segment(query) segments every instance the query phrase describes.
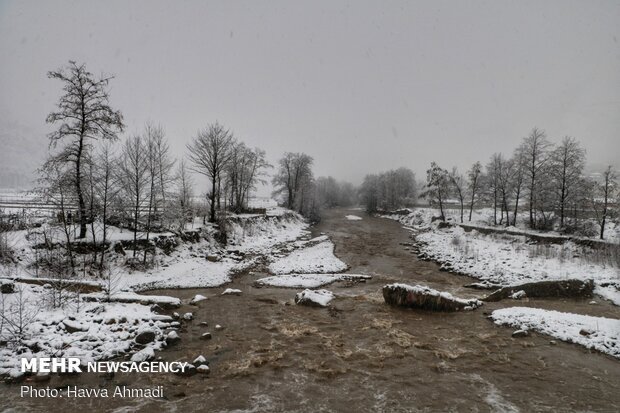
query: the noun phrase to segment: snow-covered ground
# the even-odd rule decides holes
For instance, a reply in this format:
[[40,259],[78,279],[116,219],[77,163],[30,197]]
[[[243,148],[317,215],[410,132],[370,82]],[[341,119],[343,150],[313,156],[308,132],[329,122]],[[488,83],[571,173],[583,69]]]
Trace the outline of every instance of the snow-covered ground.
[[[164,345],[162,340],[164,331],[173,326],[172,318],[153,313],[148,305],[132,303],[117,303],[80,302],[78,311],[77,300],[63,308],[51,308],[45,304],[45,299],[50,293],[48,288],[42,286],[20,283],[15,285],[19,292],[2,295],[6,318],[0,334],[0,340],[10,341],[14,338],[20,321],[19,308],[23,309],[21,316],[24,339],[21,344],[13,343],[0,347],[0,377],[7,374],[14,377],[19,376],[20,357],[79,357],[82,363],[108,359],[143,347],[136,344],[135,339],[137,335],[148,330],[152,332],[155,339],[146,344],[146,348],[159,349]],[[7,319],[18,325],[12,327],[7,324]],[[19,358],[15,356],[15,350],[20,352]]]
[[560,340],[574,343],[609,354],[620,359],[620,320],[553,311],[526,307],[510,307],[493,311],[491,317],[497,325],[508,325],[521,330],[532,330],[549,335]]
[[334,255],[334,244],[330,241],[326,240],[315,245],[299,249],[294,251],[285,257],[277,258],[269,265],[269,271],[274,274],[309,273],[335,273],[344,271],[348,268],[346,264]]
[[437,211],[425,209],[419,209],[407,215],[391,215],[385,217],[398,220],[406,226],[415,230],[420,252],[426,257],[441,263],[452,271],[469,275],[495,284],[508,285],[515,285],[527,282],[558,279],[593,279],[596,285],[596,292],[620,306],[620,269],[617,264],[589,247],[578,245],[568,240],[561,244],[546,244],[532,243],[525,235],[485,234],[475,230],[467,232],[457,225],[440,229],[436,222],[431,224],[431,217]]
[[231,247],[247,253],[266,253],[274,246],[281,243],[291,242],[304,235],[309,233],[307,230],[308,224],[296,214],[290,212],[279,213],[280,210],[272,209],[272,214],[266,217],[256,216],[235,218],[231,219],[227,229],[228,239],[228,243]]

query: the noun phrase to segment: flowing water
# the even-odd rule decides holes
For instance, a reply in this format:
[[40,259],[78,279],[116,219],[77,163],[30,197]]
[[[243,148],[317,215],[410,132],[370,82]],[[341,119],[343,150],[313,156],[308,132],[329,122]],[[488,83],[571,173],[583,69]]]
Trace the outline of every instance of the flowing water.
[[[351,210],[329,210],[315,232],[328,234],[336,245],[336,254],[351,267],[349,272],[374,275],[367,283],[339,283],[326,287],[338,295],[330,310],[296,306],[292,302],[296,290],[253,287],[253,281],[262,274],[238,275],[227,287],[243,289],[242,296],[219,296],[223,289],[159,290],[151,293],[176,296],[186,300],[199,293],[210,297],[196,306],[185,306],[178,311],[194,311],[195,321],[183,325],[180,344],[157,354],[167,361],[179,360],[190,361],[202,353],[211,361],[211,376],[180,377],[170,374],[118,374],[111,379],[90,375],[56,377],[41,386],[62,387],[69,385],[111,388],[121,384],[137,388],[164,385],[164,399],[20,399],[18,385],[0,385],[0,406],[21,412],[28,409],[54,412],[82,409],[93,411],[179,411],[186,412],[343,411],[481,411],[620,411],[620,360],[561,341],[553,344],[550,337],[534,333],[528,337],[515,339],[511,337],[513,329],[496,326],[485,317],[491,310],[512,305],[523,305],[620,319],[620,309],[597,299],[598,305],[588,305],[589,300],[537,300],[490,303],[475,311],[458,313],[436,313],[388,307],[383,301],[380,287],[389,282],[420,283],[464,297],[476,297],[480,292],[462,288],[473,279],[439,271],[436,264],[419,260],[400,243],[410,241],[410,233],[396,222],[362,215],[361,222],[343,219]],[[200,336],[205,330],[213,333],[213,340],[201,340]],[[221,332],[213,330],[215,323],[225,327]],[[209,322],[209,327],[200,326],[201,321]]]

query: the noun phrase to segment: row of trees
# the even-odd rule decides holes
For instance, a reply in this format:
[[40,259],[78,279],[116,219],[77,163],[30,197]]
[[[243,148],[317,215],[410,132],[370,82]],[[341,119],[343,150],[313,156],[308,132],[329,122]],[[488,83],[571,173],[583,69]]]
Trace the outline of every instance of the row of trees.
[[[49,136],[51,153],[41,169],[41,190],[59,211],[58,217],[63,229],[64,244],[69,251],[73,250],[72,244],[90,234],[94,247],[94,260],[103,269],[105,248],[108,238],[108,223],[130,227],[133,231],[134,258],[138,249],[138,231],[144,231],[147,245],[152,229],[182,229],[194,216],[192,171],[205,175],[210,179],[210,188],[206,193],[210,222],[216,221],[216,211],[223,208],[235,212],[246,210],[251,191],[264,181],[265,172],[270,167],[262,150],[249,148],[222,125],[215,123],[199,131],[188,146],[188,162],[183,159],[177,160],[172,157],[164,129],[160,126],[148,123],[142,132],[126,138],[120,146],[116,144],[125,128],[122,113],[110,106],[108,88],[111,77],[95,78],[84,65],[71,61],[66,67],[48,73],[48,77],[62,81],[64,91],[55,110],[46,119],[57,127]],[[75,269],[73,254],[69,252],[70,268]],[[80,232],[75,234],[73,223],[77,223]],[[143,259],[146,263],[146,248]]]
[[603,239],[606,224],[614,211],[612,207],[617,193],[617,174],[610,165],[598,176],[584,176],[586,152],[575,138],[565,137],[557,145],[550,142],[542,129],[534,128],[509,157],[499,153],[494,153],[484,168],[480,162],[475,162],[463,176],[455,167],[450,172],[433,162],[427,173],[426,189],[424,193],[432,203],[437,205],[443,218],[446,200],[456,198],[460,208],[460,221],[464,220],[465,208],[469,210],[469,221],[475,206],[482,204],[492,205],[494,213],[493,220],[496,225],[516,225],[519,211],[526,208],[529,228],[550,229],[556,227],[565,232],[586,231],[587,223],[594,219],[599,225],[598,236]]
[[417,200],[416,182],[414,173],[410,169],[404,168],[401,168],[377,174],[372,174],[366,175],[359,191],[360,200],[365,206],[367,211],[372,213],[380,210],[385,211],[389,211],[403,207],[412,206]]
[[200,131],[187,146],[192,170],[208,177],[212,186],[207,193],[210,206],[209,220],[214,223],[216,219],[216,211],[222,208],[222,202],[226,203],[225,208],[234,212],[241,212],[247,209],[250,192],[255,189],[258,183],[265,183],[264,177],[267,169],[272,167],[266,160],[265,152],[258,148],[249,148],[242,142],[235,139],[231,131],[218,123],[214,123]]

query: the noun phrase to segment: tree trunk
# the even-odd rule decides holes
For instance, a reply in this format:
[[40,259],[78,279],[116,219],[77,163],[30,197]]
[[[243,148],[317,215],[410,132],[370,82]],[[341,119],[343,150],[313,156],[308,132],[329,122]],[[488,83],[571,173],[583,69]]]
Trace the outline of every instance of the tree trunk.
[[210,215],[209,222],[215,223],[215,210],[216,206],[215,202],[216,192],[216,180],[215,175],[212,180],[212,189],[210,207]]
[[87,228],[86,219],[86,207],[82,191],[81,184],[81,159],[83,148],[83,136],[81,136],[79,141],[76,162],[76,181],[75,181],[77,196],[78,196],[79,210],[80,232],[78,238],[82,239],[86,237]]

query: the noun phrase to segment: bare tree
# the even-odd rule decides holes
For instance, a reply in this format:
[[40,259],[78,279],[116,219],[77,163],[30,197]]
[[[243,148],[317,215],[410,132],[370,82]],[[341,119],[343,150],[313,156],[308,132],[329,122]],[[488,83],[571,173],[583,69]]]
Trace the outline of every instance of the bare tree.
[[591,197],[592,203],[600,229],[599,239],[604,239],[604,235],[606,224],[611,212],[610,205],[618,188],[618,176],[616,171],[609,165],[602,174],[602,183],[594,183],[594,190]]
[[512,159],[512,165],[513,169],[511,186],[512,188],[512,194],[514,197],[514,205],[512,225],[516,227],[520,199],[521,199],[526,170],[526,158],[524,152],[517,147]]
[[102,77],[96,80],[91,73],[87,71],[85,65],[70,61],[68,66],[48,73],[48,77],[62,81],[65,94],[60,99],[57,110],[48,115],[46,121],[50,123],[59,123],[58,129],[49,135],[50,145],[55,147],[60,141],[67,142],[56,156],[57,160],[63,163],[72,163],[74,167],[73,179],[79,207],[79,215],[80,229],[79,238],[85,238],[87,229],[87,223],[85,198],[82,186],[83,162],[90,149],[90,140],[103,139],[113,140],[117,139],[116,133],[122,131],[124,127],[122,114],[110,107],[107,87],[112,77]]
[[100,200],[101,214],[102,236],[102,245],[99,266],[99,271],[101,275],[105,266],[105,256],[108,232],[108,217],[113,200],[118,192],[118,187],[114,185],[114,180],[113,173],[115,161],[111,145],[105,142],[101,147],[97,157],[97,173],[98,177],[96,185]]
[[468,179],[468,189],[471,196],[470,200],[469,209],[469,221],[473,220],[472,219],[473,210],[481,184],[482,166],[480,162],[475,162],[472,166],[467,173]]
[[424,195],[430,199],[431,204],[436,201],[439,207],[441,219],[445,221],[444,204],[450,189],[449,185],[450,185],[449,175],[448,171],[442,168],[436,163],[432,161],[430,169],[427,170],[427,188]]
[[127,139],[124,144],[116,172],[117,182],[124,192],[124,198],[131,208],[133,217],[133,256],[135,259],[137,247],[137,234],[140,221],[142,204],[149,198],[149,166],[147,150],[141,136],[137,135]]
[[16,284],[14,293],[9,295],[5,294],[0,294],[0,323],[3,327],[0,330],[0,339],[4,339],[20,345],[27,338],[27,328],[36,318],[40,309],[40,303],[34,302],[24,294],[25,287],[21,284]]
[[500,192],[499,188],[500,184],[500,180],[502,159],[501,154],[496,153],[492,155],[490,162],[486,165],[487,177],[486,183],[487,185],[487,197],[492,197],[494,215],[493,213],[494,225],[498,225],[497,214],[498,206],[500,206],[499,198]]
[[466,184],[465,179],[462,174],[459,173],[456,167],[453,167],[452,171],[449,174],[449,179],[459,200],[460,206],[460,222],[463,223],[464,211],[464,204],[465,190]]
[[529,223],[531,228],[535,228],[536,220],[535,214],[536,206],[537,184],[544,166],[548,159],[548,152],[551,146],[547,140],[545,132],[537,128],[533,128],[529,135],[523,139],[521,150],[526,160],[526,169],[529,182]]
[[230,158],[226,168],[226,175],[225,184],[229,197],[229,206],[232,211],[237,212],[241,212],[247,208],[250,192],[255,189],[257,184],[266,182],[263,178],[265,174],[265,169],[272,167],[266,160],[266,155],[264,151],[258,148],[251,149],[241,142],[236,142],[231,145]]
[[179,218],[179,225],[181,232],[184,228],[185,224],[188,220],[189,217],[193,217],[193,208],[192,204],[193,188],[193,183],[192,178],[189,172],[184,159],[182,159],[178,165],[176,178],[177,194],[177,201],[181,214]]
[[305,205],[305,197],[308,193],[308,186],[313,183],[312,164],[314,158],[302,153],[285,153],[279,162],[279,166],[275,176],[273,178],[272,182],[275,188],[274,195],[284,194],[285,202],[287,208],[303,213]]
[[234,141],[232,133],[217,122],[200,131],[197,135],[187,147],[189,152],[188,157],[192,163],[192,169],[196,172],[207,176],[211,182],[211,190],[207,195],[210,201],[210,222],[215,222],[216,204],[220,197],[218,184],[221,180],[222,175],[230,159],[230,149]]
[[555,148],[551,154],[551,172],[554,183],[555,193],[557,200],[557,207],[560,213],[560,227],[564,228],[568,205],[571,200],[574,196],[580,181],[585,162],[585,151],[573,137],[565,137],[560,144]]

